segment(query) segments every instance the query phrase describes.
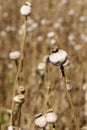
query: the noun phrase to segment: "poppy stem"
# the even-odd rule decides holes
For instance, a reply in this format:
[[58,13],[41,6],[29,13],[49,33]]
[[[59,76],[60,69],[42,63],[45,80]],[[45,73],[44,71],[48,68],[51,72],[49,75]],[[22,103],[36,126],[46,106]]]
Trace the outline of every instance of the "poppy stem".
[[65,66],[61,65],[60,68],[62,74],[64,85],[64,89],[68,98],[71,108],[73,115],[74,120],[76,128],[76,130],[80,130],[79,123],[77,120],[74,109],[74,105],[73,105],[71,97],[67,89],[66,84],[66,78],[65,74],[64,67]]

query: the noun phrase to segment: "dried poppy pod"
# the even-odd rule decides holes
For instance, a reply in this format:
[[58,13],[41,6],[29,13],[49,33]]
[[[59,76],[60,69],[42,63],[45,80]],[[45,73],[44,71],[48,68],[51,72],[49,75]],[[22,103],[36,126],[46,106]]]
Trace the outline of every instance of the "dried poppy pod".
[[45,116],[44,117],[41,113],[35,116],[35,125],[39,127],[40,128],[45,128],[47,124],[47,122]]
[[87,125],[83,125],[85,126],[82,126],[81,130],[87,130]]
[[56,122],[58,119],[58,117],[56,113],[51,109],[50,109],[45,116],[48,123],[56,123]]
[[48,56],[47,61],[51,63],[56,66],[61,66],[62,64],[62,66],[66,63],[68,59],[68,55],[64,50],[60,49],[55,49],[57,50],[52,51],[52,53]]
[[23,86],[19,86],[17,91],[19,95],[20,94],[24,94],[25,92],[25,87]]
[[39,71],[44,70],[46,65],[45,66],[45,62],[40,62],[38,65],[38,69]]
[[21,95],[18,95],[13,98],[14,102],[20,104],[20,105],[23,104],[25,99],[24,94],[19,94]]
[[55,32],[49,32],[47,35],[48,38],[51,38],[55,37]]
[[20,52],[18,51],[12,51],[11,53],[10,51],[9,57],[10,59],[15,60],[19,59],[20,57]]
[[21,15],[26,16],[27,16],[31,14],[31,3],[30,2],[26,2],[21,8],[20,11]]
[[10,126],[9,125],[8,130],[22,130],[22,129],[14,126]]
[[46,65],[46,63],[44,62],[40,62],[38,65],[37,69],[41,76],[42,75],[43,75],[45,71]]

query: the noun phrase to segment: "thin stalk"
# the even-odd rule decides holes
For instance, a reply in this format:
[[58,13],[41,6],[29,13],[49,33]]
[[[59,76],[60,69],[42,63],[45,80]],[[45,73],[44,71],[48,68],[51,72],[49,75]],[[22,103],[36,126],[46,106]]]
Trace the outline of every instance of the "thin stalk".
[[56,130],[56,124],[54,122],[52,125],[53,130]]
[[46,128],[42,128],[42,130],[46,130]]
[[50,82],[48,80],[47,87],[47,92],[46,105],[48,110],[50,107],[50,100],[49,102],[50,97],[50,93],[51,89],[50,86]]
[[18,128],[20,126],[21,120],[21,107],[20,105],[19,110],[18,121]]
[[70,105],[74,118],[74,119],[76,130],[80,130],[79,123],[77,120],[77,117],[76,119],[74,108],[71,97],[67,89],[66,84],[66,78],[64,70],[64,68],[61,64],[60,69],[62,73],[63,80],[64,84],[64,89],[68,98]]
[[44,105],[46,110],[44,111],[47,112],[45,111],[50,107],[49,101],[50,89],[50,82],[48,80],[48,74],[47,76],[48,72],[48,64],[46,64],[45,73],[44,78],[44,82],[46,89],[46,95],[45,99],[46,97],[45,105]]
[[[23,58],[24,48],[25,41],[26,37],[27,29],[27,16],[25,19],[24,25],[25,23],[25,26],[23,38],[21,46],[21,55],[19,61],[18,68],[15,80],[14,84],[13,93],[13,98],[15,95],[17,84],[18,79],[20,71],[21,71],[21,67]],[[14,117],[14,106],[15,104],[13,100],[12,101],[12,111],[10,121],[10,125],[14,125],[13,119]]]
[[0,130],[1,130],[1,121],[0,123]]

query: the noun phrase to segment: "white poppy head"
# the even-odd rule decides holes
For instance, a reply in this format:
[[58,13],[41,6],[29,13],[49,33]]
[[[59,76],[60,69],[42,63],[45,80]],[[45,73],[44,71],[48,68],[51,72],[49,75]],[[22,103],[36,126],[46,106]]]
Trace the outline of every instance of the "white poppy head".
[[87,83],[84,83],[83,86],[83,90],[87,91]]
[[18,95],[13,98],[13,99],[15,103],[22,104],[24,103],[25,98],[23,94]]
[[86,17],[84,16],[80,16],[79,21],[82,22],[86,22]]
[[52,39],[50,43],[51,45],[55,45],[56,44],[56,40],[54,39]]
[[40,71],[41,70],[45,70],[46,65],[45,62],[40,62],[38,65],[38,70]]
[[21,15],[26,16],[30,15],[31,13],[31,3],[30,2],[26,2],[20,9],[20,11]]
[[58,117],[56,113],[52,110],[50,110],[50,112],[49,110],[45,116],[48,123],[55,123],[58,119]]
[[22,129],[14,126],[10,126],[9,125],[8,130],[12,130],[17,129],[18,130],[22,130]]
[[46,65],[45,62],[40,62],[37,67],[38,71],[40,74],[41,75],[43,75],[44,74]]
[[9,58],[13,60],[18,60],[16,59],[20,58],[20,52],[18,51],[12,51],[11,53],[10,51]]
[[56,49],[56,50],[52,52],[49,56],[47,61],[53,64],[53,65],[60,66],[65,64],[68,58],[68,56],[66,52],[64,50],[60,49]]
[[55,37],[56,33],[55,35],[55,32],[51,31],[53,32],[48,32],[47,36],[48,38],[52,38]]
[[87,125],[85,125],[80,129],[83,130],[87,130]]
[[9,126],[8,129],[9,130],[13,130],[15,128],[13,126]]
[[41,128],[42,128],[46,127],[47,123],[45,116],[42,115],[42,114],[38,114],[40,115],[35,116],[35,125]]
[[75,12],[74,11],[73,9],[70,9],[68,13],[70,15],[68,16],[73,16]]

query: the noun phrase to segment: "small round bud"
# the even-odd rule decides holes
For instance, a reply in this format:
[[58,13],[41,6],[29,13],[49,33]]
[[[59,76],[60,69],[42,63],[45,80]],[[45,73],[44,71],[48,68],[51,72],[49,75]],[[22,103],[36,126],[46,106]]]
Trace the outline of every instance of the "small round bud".
[[25,89],[24,86],[19,86],[17,91],[18,91],[19,94],[24,94],[25,93]]
[[15,103],[22,104],[24,103],[25,98],[23,94],[18,95],[13,98],[13,99]]
[[10,51],[9,58],[13,60],[17,60],[20,56],[20,52],[18,51],[12,51],[11,53]]
[[31,3],[30,2],[26,2],[21,8],[20,11],[21,15],[26,16],[27,16],[31,14]]
[[35,116],[35,125],[41,128],[45,128],[47,124],[47,122],[45,116],[41,115],[43,114],[39,114]]
[[53,110],[49,110],[45,116],[48,123],[54,123],[58,120],[58,116],[57,115]]
[[65,64],[68,59],[68,55],[67,54],[64,50],[60,49],[57,49],[50,54],[52,55],[49,55],[47,61],[53,64],[53,65],[60,66]]

